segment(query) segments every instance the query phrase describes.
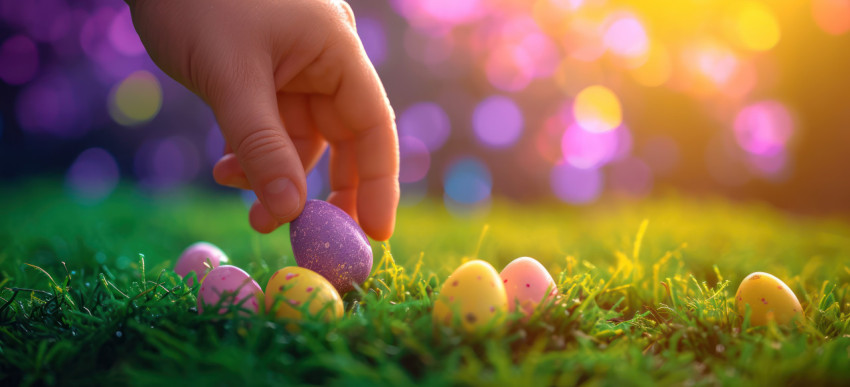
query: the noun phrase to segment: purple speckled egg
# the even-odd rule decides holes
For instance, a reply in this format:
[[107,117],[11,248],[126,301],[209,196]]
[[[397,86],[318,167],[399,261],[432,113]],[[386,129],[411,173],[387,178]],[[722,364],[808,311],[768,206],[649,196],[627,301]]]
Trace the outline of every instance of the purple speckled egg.
[[263,292],[257,282],[251,278],[249,274],[237,267],[229,265],[222,265],[210,271],[202,284],[198,294],[198,312],[203,314],[204,306],[213,306],[220,305],[219,314],[225,313],[229,304],[237,304],[242,308],[256,313],[260,303],[264,302]]
[[220,264],[228,262],[228,258],[218,247],[206,242],[198,242],[191,245],[183,251],[176,264],[175,268],[175,272],[187,281],[188,286],[192,286],[194,282],[192,278],[186,278],[190,272],[195,272],[198,279],[203,281],[205,275],[213,268],[220,266]]
[[290,239],[296,262],[300,266],[311,270],[323,276],[342,294],[354,289],[354,284],[361,284],[367,279],[372,268],[373,256],[368,238],[356,222],[345,212],[332,204],[318,200],[308,200],[301,215],[290,223]]

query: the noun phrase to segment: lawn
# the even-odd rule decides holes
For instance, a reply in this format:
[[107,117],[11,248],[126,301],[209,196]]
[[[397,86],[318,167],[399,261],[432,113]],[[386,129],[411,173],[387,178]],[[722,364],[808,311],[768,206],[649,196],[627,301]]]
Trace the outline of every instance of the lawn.
[[[266,316],[196,314],[196,290],[185,286],[171,270],[181,250],[200,239],[216,244],[263,286],[276,269],[294,264],[286,228],[263,236],[249,229],[244,205],[237,195],[188,190],[153,199],[126,186],[98,205],[79,204],[67,197],[61,185],[50,180],[6,185],[0,192],[0,385],[105,384],[172,385],[182,381],[196,385],[328,384],[647,385],[850,384],[850,225],[844,220],[790,215],[756,203],[733,203],[720,198],[695,198],[669,194],[641,202],[607,201],[582,209],[555,203],[521,204],[497,200],[485,218],[456,219],[437,201],[399,208],[396,232],[388,244],[373,243],[376,265],[362,292],[345,295],[346,317],[331,323],[308,319],[295,334]],[[526,320],[512,315],[501,328],[472,335],[450,328],[434,328],[430,308],[445,278],[464,260],[479,257],[499,270],[519,255],[540,259],[557,281],[561,298]],[[753,327],[736,313],[732,298],[742,278],[754,271],[768,271],[785,281],[800,299],[807,317],[801,325]]]

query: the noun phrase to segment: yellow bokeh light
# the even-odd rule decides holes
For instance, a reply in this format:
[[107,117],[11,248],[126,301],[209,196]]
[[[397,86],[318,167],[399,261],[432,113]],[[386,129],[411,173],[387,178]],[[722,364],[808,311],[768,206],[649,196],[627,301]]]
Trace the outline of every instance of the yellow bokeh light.
[[761,3],[752,2],[748,2],[741,5],[736,14],[736,26],[737,36],[742,46],[753,51],[764,51],[772,49],[779,42],[780,36],[780,30],[778,22],[769,8]]
[[148,71],[140,70],[129,75],[112,90],[109,97],[109,114],[118,123],[125,126],[133,125],[149,121],[157,115],[162,105],[162,90],[159,82],[155,76]]
[[586,88],[579,92],[575,99],[573,109],[576,122],[584,129],[591,132],[605,132],[614,129],[620,125],[622,121],[622,112],[620,102],[614,92],[603,86],[595,85]]
[[632,70],[631,73],[636,82],[644,86],[650,87],[654,87],[662,85],[669,79],[672,71],[672,63],[669,51],[663,46],[659,44],[651,44],[646,60],[642,65]]

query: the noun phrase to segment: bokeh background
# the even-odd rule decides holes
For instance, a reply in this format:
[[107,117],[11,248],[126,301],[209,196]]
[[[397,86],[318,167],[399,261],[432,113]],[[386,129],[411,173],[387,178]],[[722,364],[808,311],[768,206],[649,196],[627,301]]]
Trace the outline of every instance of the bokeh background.
[[[850,0],[687,0],[663,1],[573,0],[350,0],[364,46],[382,79],[396,112],[401,151],[402,205],[412,205],[431,195],[460,217],[486,212],[494,197],[523,201],[560,201],[576,205],[681,192],[691,195],[722,195],[738,199],[765,201],[778,207],[804,213],[848,213],[850,205]],[[0,0],[0,183],[8,189],[36,177],[62,177],[67,194],[87,204],[106,200],[119,183],[132,184],[151,197],[173,194],[190,184],[251,200],[253,194],[215,186],[210,171],[225,146],[210,110],[196,97],[159,71],[149,58],[134,31],[126,5],[118,0]],[[324,197],[328,192],[326,157],[307,178],[311,197]]]

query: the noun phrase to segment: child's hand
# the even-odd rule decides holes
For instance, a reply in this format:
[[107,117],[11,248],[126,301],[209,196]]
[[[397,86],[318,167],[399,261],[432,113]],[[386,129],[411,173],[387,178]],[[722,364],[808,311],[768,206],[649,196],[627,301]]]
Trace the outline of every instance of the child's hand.
[[149,54],[162,70],[201,97],[213,110],[228,145],[224,155],[214,168],[214,178],[221,184],[255,191],[259,199],[250,210],[250,223],[258,231],[266,233],[295,218],[303,210],[306,194],[305,172],[313,167],[329,143],[331,149],[330,176],[332,192],[328,200],[353,216],[368,235],[378,240],[387,240],[393,231],[399,194],[398,176],[399,160],[393,114],[380,81],[357,36],[351,9],[342,0],[187,0],[183,1],[129,0],[135,26]]

